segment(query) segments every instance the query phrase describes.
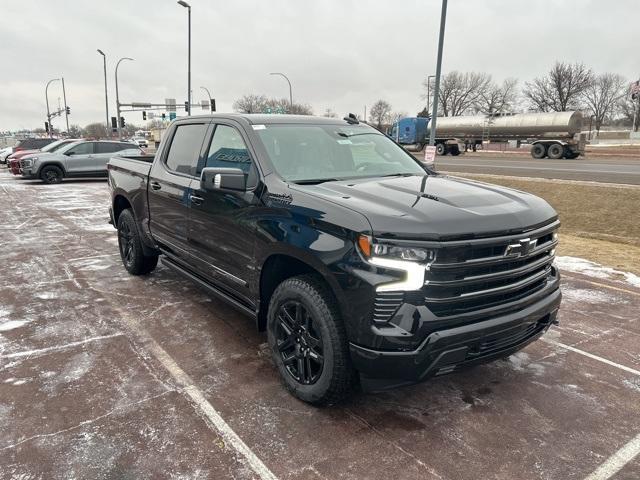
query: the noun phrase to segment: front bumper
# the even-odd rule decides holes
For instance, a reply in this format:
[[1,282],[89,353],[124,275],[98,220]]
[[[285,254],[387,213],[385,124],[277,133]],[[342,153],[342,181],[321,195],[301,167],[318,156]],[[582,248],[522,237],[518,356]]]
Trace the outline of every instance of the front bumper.
[[351,343],[350,348],[352,362],[361,375],[362,386],[366,390],[380,390],[419,382],[429,377],[452,372],[461,368],[507,356],[521,349],[544,334],[551,325],[555,323],[561,300],[561,293],[559,288],[538,301],[518,311],[461,326],[436,331],[427,336],[417,349],[409,351],[388,351],[374,350]]

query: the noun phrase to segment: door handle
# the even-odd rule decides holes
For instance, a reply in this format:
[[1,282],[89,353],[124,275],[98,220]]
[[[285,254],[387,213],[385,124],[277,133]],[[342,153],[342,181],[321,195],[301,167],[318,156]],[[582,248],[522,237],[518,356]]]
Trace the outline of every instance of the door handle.
[[150,185],[153,190],[160,190],[161,188],[161,186],[159,182],[154,181],[153,183],[152,181]]
[[204,198],[191,194],[189,196],[190,201],[195,205],[201,205],[204,200]]

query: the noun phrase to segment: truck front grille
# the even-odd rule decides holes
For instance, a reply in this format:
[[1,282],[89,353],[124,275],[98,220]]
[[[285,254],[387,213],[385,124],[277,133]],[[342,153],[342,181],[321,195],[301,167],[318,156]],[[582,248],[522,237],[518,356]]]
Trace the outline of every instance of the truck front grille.
[[437,251],[436,257],[425,277],[424,302],[435,315],[449,315],[467,312],[514,301],[525,297],[543,288],[551,272],[557,238],[555,232],[560,223],[554,223],[539,229],[517,235],[475,240],[464,242],[442,242]]

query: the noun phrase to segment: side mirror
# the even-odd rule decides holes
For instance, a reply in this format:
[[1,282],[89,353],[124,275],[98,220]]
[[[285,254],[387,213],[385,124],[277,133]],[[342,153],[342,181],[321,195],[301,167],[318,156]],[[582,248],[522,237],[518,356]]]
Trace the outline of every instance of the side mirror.
[[206,167],[201,172],[200,188],[207,191],[220,190],[246,191],[246,175],[240,168],[228,168]]
[[68,151],[64,153],[64,155],[69,156],[73,156],[74,154],[74,152],[72,151]]

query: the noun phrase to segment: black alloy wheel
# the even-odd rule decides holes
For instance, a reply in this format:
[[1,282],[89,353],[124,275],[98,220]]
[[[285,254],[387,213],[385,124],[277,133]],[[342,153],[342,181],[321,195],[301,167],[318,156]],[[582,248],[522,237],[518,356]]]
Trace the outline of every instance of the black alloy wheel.
[[134,236],[132,231],[128,222],[122,222],[118,230],[118,240],[121,257],[127,269],[132,268],[134,261]]
[[317,382],[322,373],[324,365],[324,349],[321,335],[314,324],[313,316],[301,302],[290,300],[280,306],[276,314],[276,344],[283,363],[288,373],[298,382],[305,385],[311,385]]

